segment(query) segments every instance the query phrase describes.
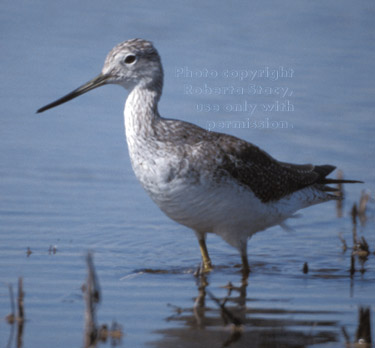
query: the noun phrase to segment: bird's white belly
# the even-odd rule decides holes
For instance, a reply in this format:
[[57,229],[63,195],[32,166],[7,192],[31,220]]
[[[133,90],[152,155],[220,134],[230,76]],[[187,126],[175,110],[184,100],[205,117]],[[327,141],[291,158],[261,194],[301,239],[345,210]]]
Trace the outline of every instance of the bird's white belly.
[[163,212],[172,219],[200,233],[212,232],[219,235],[230,244],[238,248],[240,241],[247,240],[252,234],[281,222],[290,215],[289,209],[281,211],[271,204],[264,204],[249,190],[230,180],[216,183],[202,175],[197,179],[193,174],[189,175],[188,168],[174,177],[172,168],[176,166],[171,158],[167,160],[163,158],[153,158],[152,160],[132,161],[134,170],[137,177],[146,191]]

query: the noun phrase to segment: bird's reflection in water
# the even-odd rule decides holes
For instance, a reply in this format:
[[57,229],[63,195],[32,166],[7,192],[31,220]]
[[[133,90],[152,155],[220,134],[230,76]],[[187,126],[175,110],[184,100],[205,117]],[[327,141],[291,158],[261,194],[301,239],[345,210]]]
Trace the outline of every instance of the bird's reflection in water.
[[[288,301],[285,300],[285,305],[283,309],[271,307],[270,303],[278,300],[273,299],[263,309],[258,306],[253,307],[249,304],[264,301],[263,299],[247,298],[247,292],[251,293],[251,282],[247,276],[242,276],[238,286],[231,282],[221,287],[227,290],[225,296],[217,297],[216,293],[223,289],[211,289],[209,281],[210,275],[201,274],[196,277],[197,289],[198,293],[190,308],[183,308],[173,305],[175,313],[166,319],[175,323],[175,327],[157,331],[164,338],[151,344],[155,347],[232,347],[259,347],[302,347],[314,344],[320,344],[330,342],[338,342],[339,338],[337,334],[339,326],[337,321],[327,320],[327,316],[334,313],[325,311],[320,311],[288,309]],[[284,299],[278,302],[283,303]]]

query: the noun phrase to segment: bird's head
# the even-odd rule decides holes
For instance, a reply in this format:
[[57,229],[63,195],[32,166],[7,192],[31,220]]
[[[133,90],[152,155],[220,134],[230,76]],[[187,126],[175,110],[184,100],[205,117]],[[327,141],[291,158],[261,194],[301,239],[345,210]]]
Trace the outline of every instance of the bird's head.
[[41,108],[37,112],[39,113],[55,107],[98,87],[108,84],[118,84],[130,91],[136,87],[156,90],[160,95],[163,82],[163,71],[160,57],[157,51],[153,46],[151,42],[141,39],[133,39],[120,43],[114,47],[107,56],[101,73],[96,77],[65,96]]

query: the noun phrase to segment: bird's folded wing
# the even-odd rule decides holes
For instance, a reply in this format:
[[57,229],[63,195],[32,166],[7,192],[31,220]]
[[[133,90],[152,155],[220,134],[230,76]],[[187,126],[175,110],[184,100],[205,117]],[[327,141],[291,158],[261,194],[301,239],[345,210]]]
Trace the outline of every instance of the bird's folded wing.
[[316,166],[309,164],[301,165],[279,162],[258,147],[237,138],[219,133],[219,137],[214,142],[216,149],[220,148],[220,161],[217,161],[218,165],[216,171],[231,177],[240,184],[250,188],[259,199],[264,203],[278,200],[294,192],[314,184],[324,184],[323,179],[336,168],[328,165],[320,166]]

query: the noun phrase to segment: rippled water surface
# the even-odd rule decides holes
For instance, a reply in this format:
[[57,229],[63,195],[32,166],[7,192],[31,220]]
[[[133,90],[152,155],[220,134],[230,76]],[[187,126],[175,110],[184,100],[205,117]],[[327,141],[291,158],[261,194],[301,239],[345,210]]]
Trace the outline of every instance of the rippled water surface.
[[[305,347],[337,347],[345,342],[342,327],[354,340],[358,322],[358,307],[363,306],[375,309],[374,202],[369,201],[366,222],[357,222],[357,238],[366,237],[371,253],[365,261],[355,257],[355,272],[350,273],[353,226],[350,211],[364,189],[374,193],[374,44],[374,4],[370,1],[315,4],[307,1],[277,2],[214,1],[164,4],[148,1],[136,3],[92,1],[47,2],[32,0],[24,3],[1,3],[1,29],[0,208],[0,346],[47,347],[84,346],[84,303],[82,285],[86,277],[85,254],[92,250],[102,295],[97,315],[98,323],[110,325],[114,321],[122,326],[123,339],[111,343],[123,347]],[[165,71],[165,86],[160,108],[161,115],[185,120],[213,130],[232,134],[255,143],[282,161],[337,164],[346,177],[363,180],[366,184],[346,186],[342,217],[337,216],[335,202],[306,209],[299,218],[289,220],[290,232],[277,227],[254,236],[249,244],[249,260],[252,271],[247,281],[242,280],[237,252],[216,236],[208,236],[208,246],[215,268],[206,278],[193,276],[201,259],[194,233],[165,217],[146,195],[136,180],[130,166],[124,134],[122,112],[126,92],[117,86],[104,87],[41,115],[34,114],[36,110],[89,80],[99,72],[107,52],[117,43],[134,36],[153,40],[162,57]],[[7,285],[12,283],[16,296],[18,277],[23,277],[25,318],[21,341],[17,341],[17,325],[9,325],[4,318],[11,312]],[[224,307],[242,324],[240,331],[234,330],[215,299],[226,300]],[[346,241],[349,250],[343,252],[339,232]],[[302,267],[307,261],[309,273],[302,273]],[[97,346],[109,346],[112,341],[108,340]]]

